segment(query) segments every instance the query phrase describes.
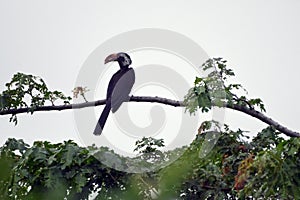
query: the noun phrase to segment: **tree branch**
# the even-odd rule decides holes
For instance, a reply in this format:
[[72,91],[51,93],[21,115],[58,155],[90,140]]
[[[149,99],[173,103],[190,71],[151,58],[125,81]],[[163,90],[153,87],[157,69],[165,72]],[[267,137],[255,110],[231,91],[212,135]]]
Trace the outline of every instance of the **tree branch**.
[[[258,119],[262,121],[288,136],[293,137],[300,137],[300,133],[288,129],[288,128],[281,125],[277,122],[258,111],[253,109],[250,109],[244,106],[237,105],[233,105],[225,104],[224,107],[239,111]],[[96,101],[82,103],[53,106],[43,106],[35,108],[33,112],[42,111],[51,111],[55,110],[58,111],[72,109],[78,109],[88,107],[92,107],[101,105],[105,105],[106,100],[100,100]],[[156,97],[144,96],[131,96],[130,101],[135,102],[142,102],[159,103],[176,107],[184,107],[183,102],[155,96]],[[18,114],[23,113],[27,113],[31,111],[30,108],[19,108],[17,109],[13,109],[0,111],[0,115]]]
[[246,107],[239,105],[226,105],[226,107],[231,109],[239,111],[249,115],[262,121],[269,125],[274,127],[274,128],[288,136],[293,137],[300,137],[300,133],[290,130],[286,127],[281,125],[277,122],[258,111],[253,109],[250,109]]

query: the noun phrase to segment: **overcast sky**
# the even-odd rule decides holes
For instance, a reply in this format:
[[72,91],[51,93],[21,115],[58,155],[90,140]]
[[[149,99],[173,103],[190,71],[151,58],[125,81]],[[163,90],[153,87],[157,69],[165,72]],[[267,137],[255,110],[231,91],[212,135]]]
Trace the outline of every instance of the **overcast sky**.
[[[186,36],[202,47],[209,57],[224,57],[236,74],[234,81],[241,83],[248,91],[250,97],[260,97],[265,103],[268,115],[291,129],[300,131],[300,124],[298,119],[300,115],[300,108],[298,107],[300,86],[298,80],[300,72],[298,58],[300,51],[300,2],[295,0],[285,1],[212,1],[206,2],[197,0],[185,1],[174,0],[166,1],[116,1],[64,1],[52,0],[46,1],[36,0],[18,1],[14,0],[8,1],[0,0],[0,90],[4,90],[4,84],[10,80],[13,74],[19,71],[40,76],[45,80],[49,88],[63,91],[66,95],[70,95],[81,67],[90,54],[100,45],[114,36],[136,29],[147,28],[157,28],[170,30]],[[77,142],[81,142],[75,122],[72,110],[71,111],[36,113],[32,116],[23,114],[19,116],[19,123],[16,127],[8,121],[8,116],[0,116],[0,123],[1,131],[0,142],[2,145],[8,137],[21,138],[30,143],[37,140],[49,140],[53,142],[60,142],[71,139]],[[240,128],[253,133],[267,126],[257,120],[237,112],[227,111],[225,121],[233,128]],[[154,58],[145,54],[143,64],[151,63]],[[106,88],[99,93],[99,98],[104,98]],[[103,107],[97,107],[96,115],[100,114]],[[99,67],[104,67],[103,60],[99,60]],[[163,92],[158,96],[164,96]],[[149,114],[141,114],[145,117]]]

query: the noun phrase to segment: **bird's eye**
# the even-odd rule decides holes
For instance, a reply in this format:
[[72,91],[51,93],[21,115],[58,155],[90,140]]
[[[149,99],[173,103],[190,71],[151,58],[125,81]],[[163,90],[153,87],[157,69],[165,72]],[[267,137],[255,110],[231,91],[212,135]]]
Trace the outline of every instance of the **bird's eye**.
[[130,65],[131,63],[131,59],[127,56],[125,54],[121,54],[120,56],[122,60],[122,64],[125,65]]

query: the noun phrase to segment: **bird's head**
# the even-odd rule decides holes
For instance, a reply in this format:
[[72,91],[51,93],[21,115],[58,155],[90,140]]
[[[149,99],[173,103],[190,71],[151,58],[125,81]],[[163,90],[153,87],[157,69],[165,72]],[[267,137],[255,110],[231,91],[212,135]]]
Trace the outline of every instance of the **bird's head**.
[[104,62],[104,64],[106,64],[113,61],[118,61],[118,62],[120,66],[120,68],[126,68],[132,63],[131,59],[129,55],[123,52],[118,53],[112,54],[107,57],[106,58]]

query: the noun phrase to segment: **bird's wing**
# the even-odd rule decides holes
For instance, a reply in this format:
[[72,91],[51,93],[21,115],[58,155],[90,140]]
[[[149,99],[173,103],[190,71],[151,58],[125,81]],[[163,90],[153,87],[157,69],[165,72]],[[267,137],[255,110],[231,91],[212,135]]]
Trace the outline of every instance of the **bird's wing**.
[[130,97],[129,98],[129,94],[132,88],[135,81],[135,74],[133,69],[131,68],[126,69],[128,70],[122,70],[120,75],[113,88],[113,90],[111,94],[111,108],[112,112],[113,112],[117,111],[122,104],[124,102],[128,101]]

